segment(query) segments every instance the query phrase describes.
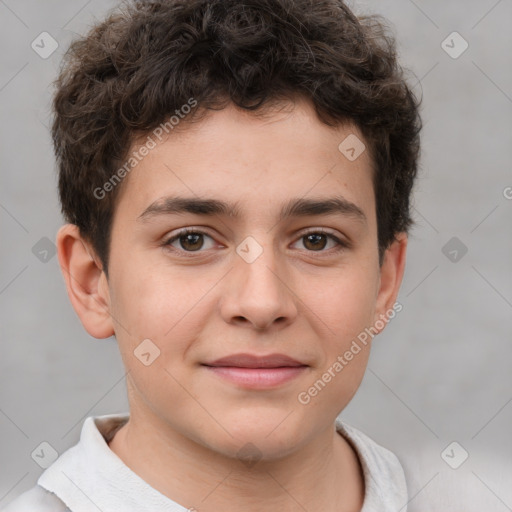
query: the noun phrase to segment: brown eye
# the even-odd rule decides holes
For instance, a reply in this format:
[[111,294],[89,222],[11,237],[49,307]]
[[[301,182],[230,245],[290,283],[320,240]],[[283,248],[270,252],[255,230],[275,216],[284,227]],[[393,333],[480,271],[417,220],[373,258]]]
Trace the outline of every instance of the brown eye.
[[[302,235],[299,241],[302,241],[304,249],[310,252],[329,253],[332,249],[334,251],[341,250],[348,247],[348,243],[345,243],[333,234],[321,230],[319,231],[313,231]],[[328,246],[330,241],[332,245]]]
[[204,245],[204,241],[201,234],[195,233],[190,234],[186,234],[179,237],[179,241],[182,248],[193,251],[200,249]]
[[307,249],[314,250],[320,250],[324,249],[327,243],[327,239],[326,235],[317,233],[312,233],[314,234],[309,234],[304,236],[304,244]]
[[[185,230],[178,233],[169,239],[164,243],[164,247],[171,247],[179,251],[192,252],[201,252],[199,251],[205,247],[205,237],[213,241],[213,239],[207,234],[200,231],[190,230]],[[209,244],[212,246],[206,248],[211,248],[214,244]]]

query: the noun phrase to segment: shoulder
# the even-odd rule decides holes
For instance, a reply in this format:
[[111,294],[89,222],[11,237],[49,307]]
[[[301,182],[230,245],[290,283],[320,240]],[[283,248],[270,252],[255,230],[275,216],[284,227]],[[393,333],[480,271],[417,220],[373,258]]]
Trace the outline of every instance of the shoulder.
[[355,428],[344,423],[337,422],[337,430],[350,441],[351,441],[362,462],[363,466],[367,465],[369,469],[378,474],[386,474],[390,473],[402,476],[403,472],[402,466],[394,453],[380,445],[368,436]]
[[365,483],[365,498],[363,512],[378,510],[382,512],[401,509],[405,512],[408,499],[407,486],[404,471],[400,462],[394,453],[380,445],[364,433],[338,419],[336,423],[336,430],[350,442],[358,456],[363,471]]
[[71,512],[69,508],[54,494],[37,485],[36,485],[16,498],[8,504],[6,508],[2,508],[0,512],[25,512],[29,511],[34,512]]

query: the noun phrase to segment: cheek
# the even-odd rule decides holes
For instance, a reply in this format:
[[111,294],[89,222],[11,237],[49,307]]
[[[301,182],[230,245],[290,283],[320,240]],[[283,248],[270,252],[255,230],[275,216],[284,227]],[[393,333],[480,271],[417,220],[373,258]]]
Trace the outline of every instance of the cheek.
[[371,339],[358,338],[372,322],[375,305],[377,273],[371,266],[355,265],[341,270],[334,276],[316,283],[314,289],[316,293],[310,293],[307,305],[316,315],[320,320],[317,324],[322,331],[319,335],[319,344],[321,356],[319,367],[310,381],[311,388],[304,390],[308,396],[311,390],[311,399],[317,406],[329,408],[335,403],[340,409],[348,403],[357,390],[364,375],[370,352]]
[[[340,349],[371,324],[375,307],[377,274],[369,268],[351,269],[343,269],[336,275],[331,275],[320,280],[316,280],[313,287],[309,286],[309,293],[304,296],[310,297],[305,304],[317,315],[323,325],[329,327],[326,332],[330,342],[331,349]],[[309,282],[304,285],[313,284]]]
[[[175,366],[184,360],[187,350],[200,333],[211,314],[212,305],[208,301],[208,292],[213,284],[208,280],[199,278],[193,279],[182,273],[170,272],[169,267],[163,266],[157,268],[145,269],[132,264],[130,269],[128,264],[122,274],[118,273],[119,279],[115,280],[115,299],[112,304],[113,315],[117,324],[116,333],[125,363],[138,370],[138,361],[133,362],[133,352],[143,340],[150,339],[161,351],[157,362],[162,366]],[[122,277],[128,275],[133,277],[129,279]]]
[[166,276],[164,272],[155,271],[144,273],[139,271],[126,273],[134,278],[122,280],[116,288],[117,299],[113,309],[117,325],[116,332],[119,348],[126,370],[130,372],[130,380],[139,392],[152,404],[166,404],[171,396],[176,407],[185,405],[191,399],[180,384],[186,381],[185,360],[188,349],[202,328],[201,319],[207,318],[203,303],[200,298],[206,291],[189,286],[176,276]]
[[157,257],[153,258],[146,252],[134,253],[128,258],[122,258],[117,255],[115,272],[112,276],[115,302],[113,309],[114,313],[134,338],[161,338],[163,334],[169,331],[176,322],[176,317],[183,316],[190,301],[194,299],[193,292],[194,288],[183,283],[183,277],[171,272],[158,250],[153,251]]
[[321,319],[320,323],[329,326],[328,330],[324,329],[325,335],[318,340],[321,348],[321,359],[318,369],[309,381],[309,387],[304,389],[299,399],[306,400],[328,413],[332,410],[334,403],[338,411],[342,410],[350,401],[359,387],[364,375],[370,353],[371,339],[365,338],[365,328],[370,327],[374,309],[375,293],[371,280],[362,279],[360,275],[351,275],[350,279],[341,279],[327,289],[321,296],[317,294],[311,306]]
[[157,279],[155,275],[129,274],[135,277],[128,279],[121,279],[116,289],[116,299],[113,305],[113,314],[121,325],[120,329],[124,334],[129,333],[130,337],[136,340],[147,338],[160,338],[161,334],[172,327],[172,315],[168,313],[176,310],[177,294],[165,286],[163,280]]

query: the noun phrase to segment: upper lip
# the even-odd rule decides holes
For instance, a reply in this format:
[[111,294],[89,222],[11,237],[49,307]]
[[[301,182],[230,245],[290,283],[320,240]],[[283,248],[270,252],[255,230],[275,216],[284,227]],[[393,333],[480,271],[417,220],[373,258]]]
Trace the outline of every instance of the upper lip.
[[233,354],[204,364],[207,366],[253,368],[267,368],[290,367],[308,366],[284,354],[257,355],[245,353],[240,353],[238,354]]

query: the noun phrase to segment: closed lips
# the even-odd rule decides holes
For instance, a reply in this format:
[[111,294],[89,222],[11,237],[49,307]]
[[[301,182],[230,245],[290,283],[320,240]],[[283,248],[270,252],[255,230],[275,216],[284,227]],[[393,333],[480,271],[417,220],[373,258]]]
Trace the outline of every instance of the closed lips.
[[249,354],[234,354],[206,363],[202,363],[206,366],[217,367],[232,367],[262,369],[288,367],[302,367],[307,365],[290,357],[283,354],[273,354],[265,356],[260,356]]

